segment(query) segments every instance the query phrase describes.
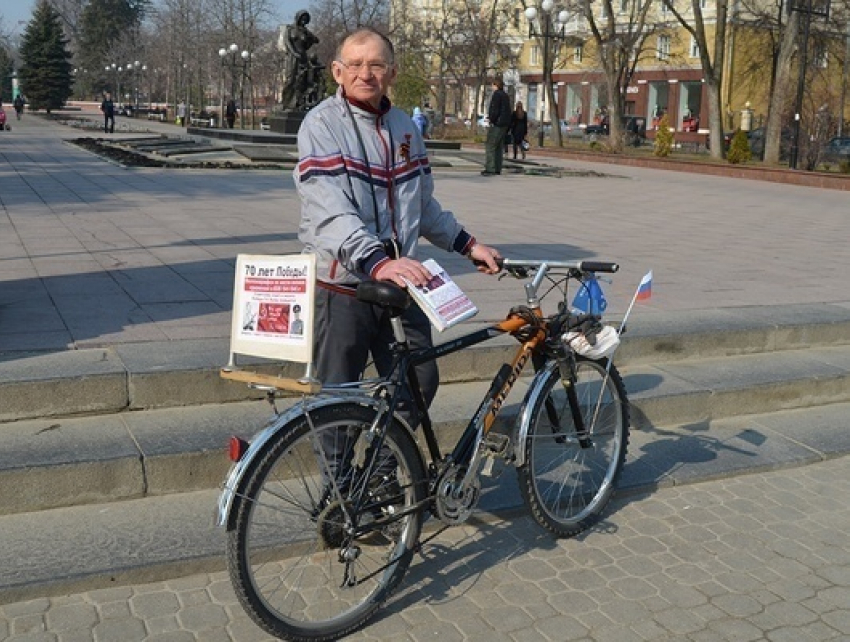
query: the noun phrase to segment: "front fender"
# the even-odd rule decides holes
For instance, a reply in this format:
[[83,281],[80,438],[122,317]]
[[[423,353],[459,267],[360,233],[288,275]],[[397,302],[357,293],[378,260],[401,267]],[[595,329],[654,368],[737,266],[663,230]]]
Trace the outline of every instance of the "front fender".
[[[231,512],[234,499],[243,486],[246,471],[256,458],[264,453],[269,442],[279,433],[288,429],[292,423],[305,414],[331,405],[357,403],[370,406],[377,410],[382,402],[376,399],[361,396],[355,397],[340,395],[334,396],[313,397],[293,406],[284,412],[272,418],[268,425],[257,433],[252,440],[250,446],[243,456],[231,469],[224,483],[218,501],[216,525],[230,528],[234,517]],[[413,432],[407,423],[396,414],[396,419],[409,433]]]
[[526,441],[533,417],[533,411],[542,395],[545,381],[547,377],[551,376],[558,366],[556,360],[550,360],[545,367],[537,372],[531,382],[522,403],[517,420],[517,434],[514,451],[515,459],[515,466],[519,468],[525,464]]

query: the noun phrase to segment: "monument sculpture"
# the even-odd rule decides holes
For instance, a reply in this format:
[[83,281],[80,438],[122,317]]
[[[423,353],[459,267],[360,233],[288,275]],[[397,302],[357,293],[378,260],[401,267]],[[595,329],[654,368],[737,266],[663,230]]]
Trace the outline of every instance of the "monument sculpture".
[[286,133],[296,133],[305,113],[324,98],[325,92],[324,64],[320,62],[316,54],[311,52],[312,48],[319,43],[319,39],[307,26],[310,21],[310,13],[303,9],[296,13],[294,22],[285,28],[283,42],[286,56],[284,66],[284,82],[281,102],[276,115],[269,119],[271,130]]

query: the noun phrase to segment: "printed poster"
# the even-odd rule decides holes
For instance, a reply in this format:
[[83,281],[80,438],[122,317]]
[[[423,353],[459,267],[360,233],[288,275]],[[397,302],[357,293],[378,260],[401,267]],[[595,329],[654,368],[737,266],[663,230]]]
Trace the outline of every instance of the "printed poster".
[[315,288],[315,256],[306,254],[279,256],[253,255],[237,255],[231,337],[231,352],[288,361],[307,363],[312,361],[314,292]]

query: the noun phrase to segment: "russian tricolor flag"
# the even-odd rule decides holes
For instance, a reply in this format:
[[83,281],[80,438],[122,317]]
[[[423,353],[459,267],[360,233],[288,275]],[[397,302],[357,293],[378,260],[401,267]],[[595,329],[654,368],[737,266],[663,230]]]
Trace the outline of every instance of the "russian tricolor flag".
[[635,300],[640,301],[648,300],[651,296],[652,280],[653,274],[651,269],[642,279],[638,287]]

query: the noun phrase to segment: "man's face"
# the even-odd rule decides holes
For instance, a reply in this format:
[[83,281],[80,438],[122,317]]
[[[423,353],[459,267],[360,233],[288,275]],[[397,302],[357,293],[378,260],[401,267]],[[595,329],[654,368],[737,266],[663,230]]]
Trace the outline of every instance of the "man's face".
[[[346,43],[341,52],[340,60],[334,60],[332,68],[335,81],[342,86],[347,97],[367,103],[378,109],[381,100],[396,77],[396,69],[389,59],[389,52],[383,41],[378,36],[369,36],[361,40]],[[361,68],[356,71],[352,67],[359,64]]]

